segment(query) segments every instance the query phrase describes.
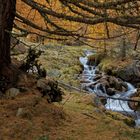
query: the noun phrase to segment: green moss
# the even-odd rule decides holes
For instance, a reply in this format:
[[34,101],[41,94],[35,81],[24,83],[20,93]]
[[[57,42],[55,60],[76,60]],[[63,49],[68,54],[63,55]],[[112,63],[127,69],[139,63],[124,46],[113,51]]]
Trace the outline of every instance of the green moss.
[[99,69],[100,69],[106,73],[109,73],[107,74],[112,73],[113,73],[114,69],[114,66],[111,64],[113,63],[111,58],[107,57],[103,59],[102,59],[101,63],[98,65]]
[[111,75],[124,77],[126,74],[126,72],[124,70],[126,67],[132,63],[132,59],[129,59],[129,57],[126,61],[122,61],[122,60],[118,58],[108,57],[104,57],[101,61],[99,65],[98,64],[99,69],[103,71],[108,74],[112,74]]
[[[85,49],[90,50],[91,50],[91,48],[87,46],[70,46],[62,45],[64,46],[57,44],[53,44],[55,45],[49,45],[52,47],[48,47],[48,45],[46,45],[45,50],[46,50],[44,55],[42,57],[41,55],[40,61],[43,65],[49,74],[50,75],[57,80],[60,80],[66,83],[70,84],[74,86],[79,86],[80,82],[79,84],[78,74],[82,71],[82,68],[78,58],[82,56]],[[57,76],[57,73],[59,73],[59,76]],[[53,74],[54,72],[54,76]]]
[[65,110],[77,112],[93,112],[93,108],[94,106],[92,102],[92,97],[90,96],[85,95],[78,92],[72,91],[71,92],[66,90],[64,90],[65,94],[64,99],[61,103],[65,105],[63,106]]
[[124,131],[120,132],[120,136],[121,134],[122,136],[127,138],[129,140],[139,140],[140,138],[140,136],[139,131],[136,130],[135,132],[135,130],[131,132],[126,130],[127,131]]
[[42,136],[37,140],[49,140],[49,136]]
[[135,122],[134,119],[131,118],[123,115],[123,114],[115,112],[110,111],[106,111],[106,115],[111,118],[115,120],[121,121],[125,123],[127,125],[133,127],[135,126]]

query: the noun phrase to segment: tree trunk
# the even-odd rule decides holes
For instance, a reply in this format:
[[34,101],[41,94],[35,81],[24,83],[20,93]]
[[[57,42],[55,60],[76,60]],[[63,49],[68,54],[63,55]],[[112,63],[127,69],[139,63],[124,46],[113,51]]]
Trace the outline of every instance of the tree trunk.
[[15,10],[16,4],[16,0],[0,0],[0,70],[4,68],[3,67],[7,66],[11,63],[10,52],[10,36],[9,32],[13,31],[12,30],[14,17],[15,17],[14,15],[16,8]]

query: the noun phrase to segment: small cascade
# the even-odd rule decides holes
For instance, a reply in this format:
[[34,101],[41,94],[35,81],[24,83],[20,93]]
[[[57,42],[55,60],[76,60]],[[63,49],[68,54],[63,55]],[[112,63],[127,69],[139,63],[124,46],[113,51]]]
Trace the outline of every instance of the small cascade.
[[[99,71],[97,67],[89,65],[88,64],[88,56],[92,55],[95,52],[89,51],[84,51],[85,57],[80,57],[79,59],[81,64],[83,65],[84,69],[82,73],[80,78],[81,82],[81,84],[82,88],[92,93],[94,93],[98,96],[109,96],[107,92],[106,87],[101,84],[98,79],[94,78],[97,76],[96,71]],[[130,108],[128,104],[128,101],[116,100],[108,98],[106,103],[105,106],[106,109],[118,112],[132,116],[135,118],[136,126],[140,126],[140,112],[135,111]],[[127,90],[120,93],[115,93],[117,94],[110,96],[116,98],[121,98],[128,99],[137,92],[137,90],[132,84],[125,82],[124,82],[127,86]],[[101,73],[102,78],[104,75],[104,73]]]
[[[107,99],[107,104],[105,106],[106,108],[114,111],[123,112],[125,111],[133,114],[134,112],[131,108],[130,110],[130,106],[129,108],[128,103],[127,101],[115,100],[111,99]],[[133,86],[129,83],[127,83],[128,89],[126,92],[120,94],[116,94],[112,97],[121,98],[125,98],[125,99],[130,97],[131,96],[135,93],[136,93],[137,89],[136,91],[136,87],[135,89],[134,86]]]

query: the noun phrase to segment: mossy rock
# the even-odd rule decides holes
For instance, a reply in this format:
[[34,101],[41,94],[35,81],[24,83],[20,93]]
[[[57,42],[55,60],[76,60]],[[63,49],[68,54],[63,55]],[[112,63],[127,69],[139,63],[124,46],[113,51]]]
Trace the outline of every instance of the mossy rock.
[[111,59],[112,58],[106,58],[102,59],[102,60],[98,66],[100,70],[101,70],[110,75],[110,72],[112,74],[114,70],[114,68],[112,64],[113,63]]
[[132,83],[133,79],[135,82],[136,76],[134,72],[134,68],[130,65],[131,66],[127,65],[129,66],[122,68],[115,71],[115,75],[120,78],[126,81],[131,81]]
[[103,59],[102,60],[98,66],[101,71],[103,71],[109,75],[112,75],[120,78],[126,81],[130,81],[135,78],[135,76],[133,64],[131,60],[126,61],[122,61],[118,58],[119,59],[111,57],[110,57],[106,57]]

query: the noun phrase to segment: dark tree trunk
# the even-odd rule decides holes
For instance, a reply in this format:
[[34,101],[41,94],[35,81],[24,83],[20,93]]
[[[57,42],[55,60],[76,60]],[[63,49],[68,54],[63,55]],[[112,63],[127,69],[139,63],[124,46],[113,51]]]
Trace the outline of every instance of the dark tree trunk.
[[16,0],[0,0],[0,70],[4,67],[9,65],[11,63],[10,52],[10,36],[9,32],[13,31],[12,30],[14,17],[15,17],[14,15],[16,8],[15,10],[16,4]]

